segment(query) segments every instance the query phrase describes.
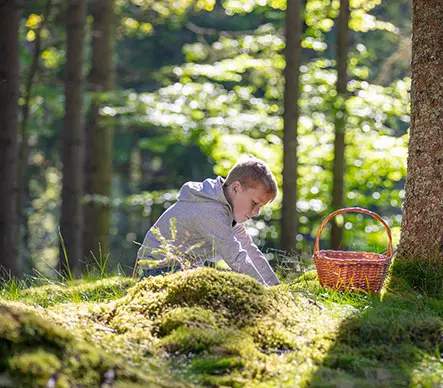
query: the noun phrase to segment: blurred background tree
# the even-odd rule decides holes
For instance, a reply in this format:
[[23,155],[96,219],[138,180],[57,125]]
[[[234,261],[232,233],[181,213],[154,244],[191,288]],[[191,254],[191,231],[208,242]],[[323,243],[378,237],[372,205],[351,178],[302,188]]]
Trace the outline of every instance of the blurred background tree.
[[[81,251],[79,265],[83,270],[91,261],[91,249],[95,256],[110,254],[111,262],[129,273],[137,248],[148,228],[174,200],[177,189],[186,181],[226,174],[240,154],[251,153],[267,161],[276,175],[279,185],[284,185],[283,164],[285,80],[286,52],[295,47],[285,47],[286,0],[186,0],[179,2],[168,0],[92,0],[87,3],[82,76],[88,75],[83,94],[84,103],[74,120],[86,120],[86,179],[82,199],[86,215],[84,247],[77,244]],[[348,27],[348,42],[339,47],[347,52],[345,60],[338,55],[340,0],[308,0],[300,4],[300,47],[295,71],[299,70],[298,97],[291,95],[298,108],[296,161],[284,176],[296,177],[293,194],[285,191],[289,204],[297,211],[296,220],[289,222],[291,230],[281,230],[281,220],[286,216],[281,195],[247,229],[275,265],[278,258],[275,249],[296,249],[302,257],[310,258],[315,234],[322,218],[337,206],[362,206],[377,212],[387,220],[397,242],[400,230],[409,119],[410,3],[405,0],[391,2],[350,0]],[[27,148],[23,165],[26,187],[22,211],[20,262],[28,271],[33,268],[50,276],[57,269],[62,191],[62,169],[66,153],[61,151],[65,112],[63,82],[72,64],[67,61],[65,24],[73,17],[65,17],[65,2],[53,0],[48,13],[48,0],[24,1],[19,26],[21,75],[19,106],[29,105],[25,142]],[[387,240],[381,228],[371,221],[356,214],[336,219],[344,232],[337,242],[343,248],[385,251]],[[345,128],[343,159],[343,202],[333,202],[334,137],[338,127]],[[329,245],[330,229],[325,229],[321,245]],[[38,57],[31,89],[26,83]],[[292,235],[290,245],[280,244],[280,236]],[[81,214],[79,209],[71,214],[72,218]]]
[[20,264],[17,259],[17,246],[16,231],[18,224],[16,207],[17,195],[17,166],[18,146],[17,142],[18,126],[18,108],[17,103],[19,91],[19,42],[18,38],[19,18],[19,11],[18,2],[14,1],[4,2],[0,3],[0,51],[3,57],[0,64],[0,183],[0,264],[6,271],[15,275],[20,272]]
[[91,34],[91,66],[88,78],[91,95],[91,99],[85,127],[86,150],[85,165],[85,179],[84,194],[92,196],[102,196],[107,199],[103,202],[91,201],[85,204],[85,219],[83,257],[88,258],[92,255],[99,256],[100,251],[109,252],[110,211],[109,200],[111,196],[114,129],[112,125],[104,124],[100,112],[107,93],[114,89],[115,70],[114,63],[114,44],[116,32],[115,25],[116,17],[114,9],[115,5],[113,0],[96,0],[90,3],[90,15],[92,19]]
[[[349,0],[341,0],[337,24],[336,63],[337,72],[336,89],[336,100],[334,104],[335,111],[334,130],[334,150],[333,173],[332,198],[332,209],[336,210],[344,207],[344,187],[345,165],[345,139],[347,115],[346,110],[347,89],[348,77],[347,70],[348,66],[349,16]],[[337,250],[343,245],[343,232],[344,226],[342,222],[340,225],[334,217],[331,227],[331,248]]]
[[285,29],[285,66],[284,73],[285,81],[283,115],[283,134],[282,138],[283,148],[282,191],[281,222],[281,229],[280,244],[283,251],[290,251],[296,249],[298,229],[297,208],[297,200],[298,196],[297,189],[298,167],[297,155],[298,139],[299,106],[298,106],[300,83],[300,67],[302,63],[301,48],[302,20],[302,5],[300,0],[295,0],[287,2]]
[[86,18],[86,0],[69,0],[66,5],[65,16],[66,40],[66,65],[64,77],[65,81],[65,109],[62,139],[62,149],[61,158],[63,166],[62,171],[61,209],[60,222],[60,234],[59,267],[62,272],[70,276],[71,272],[80,273],[82,268],[84,215],[81,201],[83,196],[85,143],[83,114],[84,102],[84,78],[83,74]]

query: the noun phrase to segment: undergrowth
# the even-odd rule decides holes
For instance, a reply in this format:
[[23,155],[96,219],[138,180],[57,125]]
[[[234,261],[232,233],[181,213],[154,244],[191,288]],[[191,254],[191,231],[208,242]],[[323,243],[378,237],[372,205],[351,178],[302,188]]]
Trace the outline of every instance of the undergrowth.
[[443,301],[397,280],[397,272],[393,271],[382,292],[377,295],[337,292],[320,287],[315,271],[309,271],[296,278],[287,277],[287,283],[267,288],[247,276],[206,268],[201,268],[148,279],[136,283],[131,279],[119,276],[88,282],[69,282],[24,289],[20,284],[5,284],[1,290],[0,309],[0,381],[20,381],[23,387],[45,386],[53,379],[54,386],[99,386],[108,382],[116,387],[158,386],[305,387],[337,386],[374,387],[412,386],[439,387],[443,379]]

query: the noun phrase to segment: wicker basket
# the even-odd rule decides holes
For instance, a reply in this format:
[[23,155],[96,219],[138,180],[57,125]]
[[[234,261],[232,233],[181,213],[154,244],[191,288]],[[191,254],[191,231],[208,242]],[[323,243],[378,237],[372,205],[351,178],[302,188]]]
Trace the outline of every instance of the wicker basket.
[[[313,254],[313,258],[318,274],[320,284],[333,289],[345,291],[360,291],[374,293],[379,292],[384,282],[390,263],[392,255],[392,240],[390,228],[382,218],[375,213],[365,209],[356,207],[339,209],[332,213],[324,219],[317,233]],[[386,254],[382,254],[362,252],[350,252],[330,250],[319,250],[320,235],[323,229],[330,219],[339,214],[347,213],[352,212],[367,214],[371,216],[383,224],[387,232],[389,239],[388,249]]]

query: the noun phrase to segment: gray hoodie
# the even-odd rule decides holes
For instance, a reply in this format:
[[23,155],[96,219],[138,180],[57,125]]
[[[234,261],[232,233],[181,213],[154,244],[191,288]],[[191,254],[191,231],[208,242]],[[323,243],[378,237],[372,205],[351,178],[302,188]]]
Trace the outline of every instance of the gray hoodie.
[[[182,186],[177,197],[177,202],[167,209],[147,233],[141,246],[138,251],[138,259],[145,259],[154,258],[160,260],[164,258],[156,249],[160,247],[161,243],[156,237],[160,233],[165,240],[169,241],[182,252],[191,251],[192,256],[214,261],[224,260],[234,271],[246,274],[266,285],[274,285],[280,283],[265,257],[254,243],[242,224],[234,222],[233,211],[224,194],[223,189],[224,180],[221,176],[215,179],[207,179],[202,182],[188,182]],[[175,220],[175,233],[171,233],[171,219]],[[152,230],[157,229],[157,234]]]

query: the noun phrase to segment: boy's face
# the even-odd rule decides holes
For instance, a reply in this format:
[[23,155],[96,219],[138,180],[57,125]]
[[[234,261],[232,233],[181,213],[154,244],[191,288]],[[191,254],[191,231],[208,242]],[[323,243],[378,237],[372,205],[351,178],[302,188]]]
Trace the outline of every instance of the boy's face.
[[258,216],[260,212],[260,208],[275,198],[273,195],[266,192],[265,188],[262,184],[252,187],[246,187],[237,181],[230,184],[229,191],[231,201],[230,202],[233,209],[234,217],[235,221],[241,223],[253,217]]

